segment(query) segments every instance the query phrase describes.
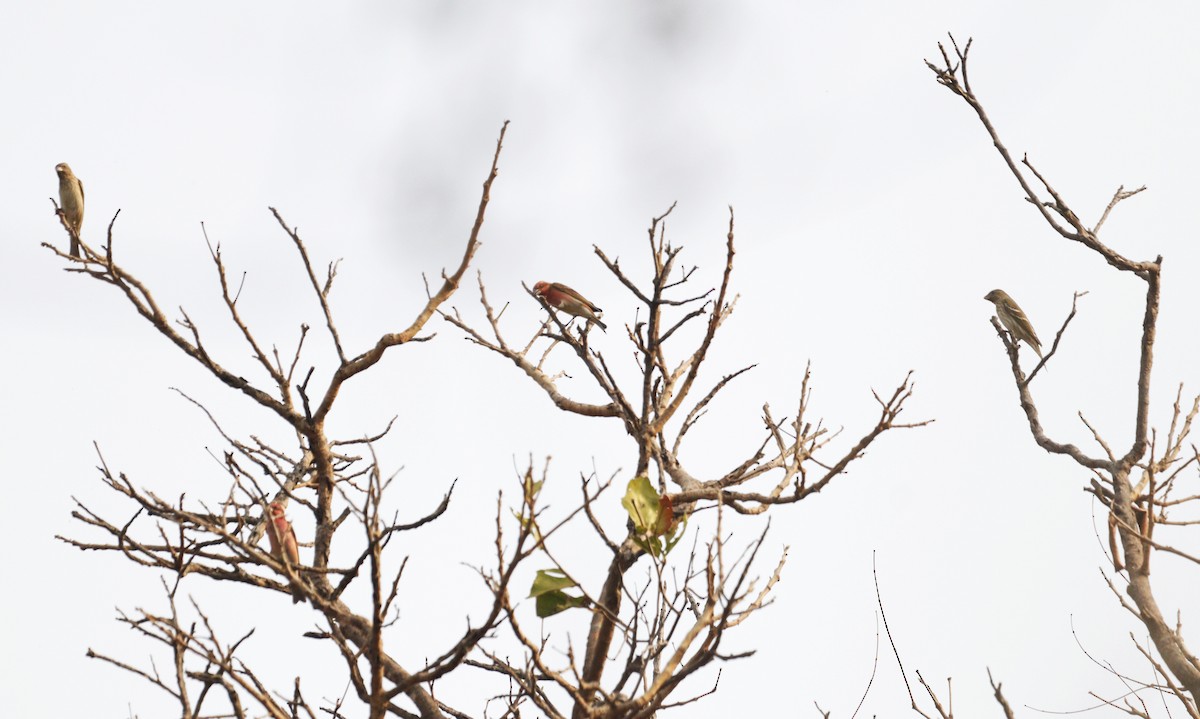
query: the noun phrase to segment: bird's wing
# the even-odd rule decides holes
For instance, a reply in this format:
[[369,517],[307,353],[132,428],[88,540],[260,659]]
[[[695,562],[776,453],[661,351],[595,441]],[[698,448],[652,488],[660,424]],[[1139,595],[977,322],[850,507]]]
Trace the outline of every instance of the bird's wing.
[[569,296],[580,302],[595,312],[601,312],[600,308],[596,306],[570,287],[556,282],[551,285],[552,288]]
[[287,545],[288,560],[294,564],[299,564],[299,544],[294,530],[294,526],[289,521],[288,528],[288,537],[289,541]]
[[282,544],[278,528],[273,517],[268,520],[266,531],[272,555],[278,554],[280,545]]
[[81,210],[84,203],[84,189],[82,181],[76,178],[76,182],[78,186],[80,195],[80,200]]
[[1027,316],[1019,306],[1014,302],[1010,302],[1009,305],[1014,318],[1017,319],[1024,329],[1028,331],[1033,342],[1040,345],[1041,343],[1037,337],[1032,325]]

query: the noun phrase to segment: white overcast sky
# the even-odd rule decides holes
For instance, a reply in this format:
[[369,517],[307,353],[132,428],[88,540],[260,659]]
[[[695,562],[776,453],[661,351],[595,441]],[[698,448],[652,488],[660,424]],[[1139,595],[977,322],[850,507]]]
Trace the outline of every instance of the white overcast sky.
[[[1048,344],[1077,290],[1088,290],[1065,344],[1034,390],[1050,433],[1098,452],[1076,415],[1080,411],[1117,447],[1129,443],[1143,284],[1052,234],[1022,196],[974,115],[924,68],[947,31],[974,39],[972,81],[1013,154],[1026,153],[1091,223],[1119,185],[1149,187],[1106,224],[1106,241],[1133,259],[1166,258],[1152,417],[1164,429],[1176,385],[1200,388],[1196,274],[1200,8],[1189,2],[829,3],[639,2],[97,3],[40,1],[0,9],[0,166],[4,412],[0,413],[8,492],[0,543],[7,580],[0,601],[0,684],[9,716],[165,717],[176,710],[144,681],[84,656],[89,647],[144,666],[154,650],[113,620],[117,609],[163,611],[158,577],[112,555],[83,554],[53,539],[55,533],[89,537],[70,517],[73,496],[119,522],[130,515],[97,481],[95,441],[110,466],[165,497],[222,498],[221,437],[171,386],[207,403],[234,434],[289,440],[262,410],[224,389],[142,322],[111,288],[70,273],[40,242],[66,243],[47,198],[57,193],[54,164],[69,161],[88,189],[84,237],[96,247],[117,208],[115,253],[175,315],[183,306],[230,365],[261,380],[221,312],[200,222],[246,281],[240,306],[267,342],[292,347],[300,323],[321,324],[289,243],[266,209],[276,206],[321,262],[344,257],[332,300],[351,352],[408,323],[424,293],[421,278],[459,260],[501,123],[512,120],[476,263],[496,304],[513,301],[505,325],[513,339],[527,339],[540,317],[519,283],[566,281],[605,309],[610,332],[593,340],[628,379],[635,372],[623,331],[636,307],[591,252],[597,244],[643,279],[647,221],[678,200],[667,230],[704,287],[718,281],[729,204],[737,212],[737,309],[707,365],[706,380],[757,362],[715,406],[684,455],[696,475],[717,475],[758,446],[763,402],[779,417],[794,410],[805,362],[813,362],[812,412],[844,430],[842,449],[875,418],[870,389],[888,393],[911,368],[917,387],[905,417],[938,420],[927,428],[884,436],[851,473],[811,500],[774,511],[762,573],[786,544],[792,549],[774,605],[728,636],[724,649],[759,654],[725,666],[717,694],[678,713],[690,716],[817,716],[813,703],[848,718],[869,679],[877,635],[873,551],[892,628],[906,664],[940,686],[951,676],[960,716],[997,716],[984,669],[990,666],[1016,707],[1076,711],[1124,690],[1095,660],[1149,679],[1127,636],[1145,634],[1119,607],[1101,579],[1103,515],[1082,491],[1087,473],[1033,445],[983,294],[1001,286],[1019,300]],[[450,519],[404,539],[410,560],[401,622],[390,642],[409,664],[435,653],[486,600],[468,565],[487,562],[496,494],[528,460],[553,455],[550,491],[561,509],[575,499],[580,472],[627,479],[636,451],[617,423],[564,415],[510,364],[464,342],[454,328],[435,320],[436,341],[399,349],[346,392],[331,428],[357,438],[400,416],[380,459],[399,475],[392,499],[407,517],[422,515],[457,478]],[[227,640],[259,626],[247,652],[282,689],[299,673],[319,697],[337,698],[345,687],[338,657],[298,636],[315,625],[310,608],[195,579],[187,590],[219,619]],[[1195,628],[1200,607],[1194,573],[1161,555],[1156,569],[1164,612]],[[861,715],[903,716],[909,700],[884,640],[875,684]],[[486,694],[465,677],[439,684],[439,697],[479,713]],[[600,556],[583,531],[563,552],[585,564]],[[452,303],[479,321],[473,275]],[[598,393],[575,371],[562,390],[593,401]],[[747,542],[756,524],[740,524],[734,540]],[[607,521],[622,526],[615,490]],[[598,582],[599,564],[579,572]]]

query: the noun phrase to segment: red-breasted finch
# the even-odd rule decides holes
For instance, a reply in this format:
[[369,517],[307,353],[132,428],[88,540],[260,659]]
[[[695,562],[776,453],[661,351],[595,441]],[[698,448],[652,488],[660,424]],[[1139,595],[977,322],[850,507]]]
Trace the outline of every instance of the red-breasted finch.
[[[268,506],[268,514],[267,533],[271,549],[271,554],[278,559],[294,567],[299,566],[299,559],[298,544],[294,530],[286,516],[283,506],[277,502],[271,502]],[[293,588],[293,602],[298,603],[305,597],[298,589]]]
[[602,330],[606,330],[606,325],[601,321],[600,317],[602,310],[590,302],[580,294],[569,287],[560,283],[548,283],[544,281],[538,281],[533,288],[535,293],[543,299],[550,306],[570,314],[596,323]]
[[1041,343],[1025,314],[1013,299],[1001,289],[995,289],[985,295],[984,299],[992,302],[995,306],[997,316],[1003,325],[1012,335],[1014,339],[1026,342],[1035,352],[1038,356],[1042,357]]
[[64,214],[67,223],[73,230],[71,239],[70,254],[75,257],[80,257],[79,236],[84,210],[84,190],[81,182],[74,174],[67,163],[60,163],[55,167],[59,180],[59,186],[60,206]]

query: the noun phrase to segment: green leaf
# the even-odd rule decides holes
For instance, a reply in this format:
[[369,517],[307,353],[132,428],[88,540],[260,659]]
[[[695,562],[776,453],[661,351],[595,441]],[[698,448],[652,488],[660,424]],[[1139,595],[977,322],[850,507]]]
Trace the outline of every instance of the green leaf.
[[587,600],[581,596],[570,595],[561,590],[578,585],[562,571],[557,569],[544,569],[538,571],[533,582],[529,596],[537,598],[536,607],[537,616],[543,618],[551,616],[567,609],[575,607],[586,606]]
[[661,540],[656,537],[655,536],[635,536],[633,540],[642,550],[656,557],[663,557],[662,545]]
[[626,509],[639,535],[654,534],[659,524],[660,506],[660,499],[659,495],[647,477],[639,476],[630,481],[626,492],[621,501],[622,506]]
[[538,595],[536,602],[536,613],[539,618],[545,618],[574,607],[586,606],[587,602],[586,597],[569,595],[562,591],[556,590]]
[[665,557],[678,543],[682,539],[687,522],[686,515],[682,520],[676,521],[673,526],[673,531],[670,532],[666,538],[667,540],[661,555]]
[[534,481],[531,472],[527,471],[522,483],[523,492],[526,501],[531,502],[535,501],[543,487],[544,481]]
[[538,571],[532,584],[529,597],[537,597],[550,592],[576,586],[576,582],[567,577],[565,573],[557,569],[544,569]]

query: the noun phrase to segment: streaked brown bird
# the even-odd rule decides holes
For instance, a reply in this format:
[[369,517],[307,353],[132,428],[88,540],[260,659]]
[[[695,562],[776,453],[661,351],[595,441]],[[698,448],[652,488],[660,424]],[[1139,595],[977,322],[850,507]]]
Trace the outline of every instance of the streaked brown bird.
[[983,298],[993,303],[998,317],[1003,325],[1012,335],[1017,340],[1023,341],[1031,347],[1039,357],[1042,357],[1041,343],[1026,315],[1013,299],[1001,289],[994,289]]
[[602,310],[590,302],[580,294],[569,287],[560,283],[548,283],[544,281],[538,281],[533,288],[534,292],[550,306],[570,314],[596,323],[602,330],[606,330],[606,325],[601,321],[600,317]]
[[74,174],[68,164],[60,163],[55,167],[59,180],[59,191],[60,205],[66,220],[72,231],[71,235],[70,254],[75,257],[80,257],[79,235],[82,223],[84,210],[84,190],[81,182]]

